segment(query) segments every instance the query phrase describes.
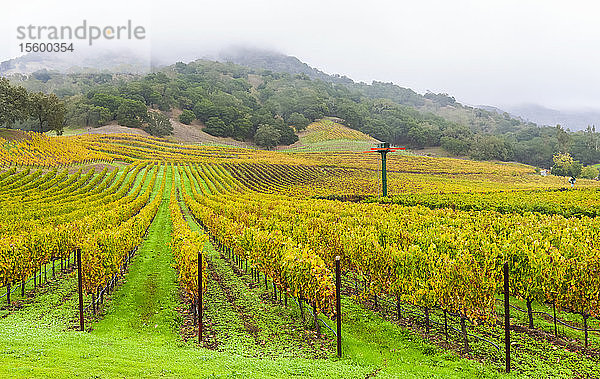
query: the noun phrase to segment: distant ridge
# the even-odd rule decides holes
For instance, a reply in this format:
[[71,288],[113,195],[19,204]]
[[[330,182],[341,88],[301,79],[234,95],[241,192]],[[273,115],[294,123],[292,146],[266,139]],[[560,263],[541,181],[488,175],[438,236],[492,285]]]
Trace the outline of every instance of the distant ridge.
[[149,58],[134,54],[129,51],[124,51],[120,52],[112,51],[94,50],[93,53],[81,51],[75,51],[71,53],[29,53],[19,57],[5,61],[0,62],[0,76],[7,76],[13,74],[25,74],[25,75],[44,70],[62,73],[94,73],[103,72],[120,73],[143,74],[150,72],[152,64]]
[[584,130],[589,125],[594,125],[600,128],[600,110],[565,111],[561,111],[544,107],[536,104],[524,104],[518,106],[508,107],[509,112],[518,116],[528,121],[534,122],[540,125],[554,126],[559,124],[572,130]]
[[312,67],[295,57],[272,51],[266,50],[243,48],[232,48],[219,53],[218,60],[224,62],[229,62],[256,69],[263,69],[278,72],[283,72],[293,74],[304,74],[313,79],[318,79],[329,82],[344,84],[351,84],[355,82],[346,76],[331,75]]

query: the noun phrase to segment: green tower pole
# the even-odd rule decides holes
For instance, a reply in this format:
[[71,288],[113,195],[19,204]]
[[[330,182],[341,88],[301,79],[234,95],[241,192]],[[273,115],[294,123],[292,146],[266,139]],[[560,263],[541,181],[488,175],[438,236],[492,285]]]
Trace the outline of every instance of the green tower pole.
[[387,151],[381,151],[382,161],[382,189],[383,197],[387,197],[387,182],[386,163],[386,159]]

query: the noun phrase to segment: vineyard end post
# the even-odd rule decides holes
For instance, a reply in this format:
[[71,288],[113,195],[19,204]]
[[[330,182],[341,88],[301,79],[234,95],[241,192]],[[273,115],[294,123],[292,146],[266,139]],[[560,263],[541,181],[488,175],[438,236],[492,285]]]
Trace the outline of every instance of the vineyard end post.
[[80,327],[81,331],[84,331],[84,327],[83,304],[82,281],[82,270],[81,255],[81,251],[78,247],[77,252],[77,257],[78,279],[78,284],[79,306],[79,311]]
[[505,326],[504,324],[505,332],[505,347],[506,359],[505,357],[506,365],[506,372],[509,373],[510,371],[510,318],[509,295],[509,276],[508,263],[504,263],[503,271],[504,275],[504,296]]
[[553,319],[554,325],[555,337],[558,337],[557,325],[556,312],[556,301],[553,301]]
[[584,313],[583,315],[582,313],[584,324],[584,338],[585,342],[584,343],[585,350],[587,353],[588,347],[588,325],[587,320],[589,316],[588,315]]
[[203,285],[202,280],[202,271],[203,267],[202,260],[202,252],[198,252],[198,333],[199,343],[203,342],[202,341],[203,327],[203,302],[202,289]]
[[342,354],[341,337],[341,279],[340,260],[340,256],[335,256],[336,278],[336,311],[337,319],[336,317],[337,327],[337,356],[341,358]]

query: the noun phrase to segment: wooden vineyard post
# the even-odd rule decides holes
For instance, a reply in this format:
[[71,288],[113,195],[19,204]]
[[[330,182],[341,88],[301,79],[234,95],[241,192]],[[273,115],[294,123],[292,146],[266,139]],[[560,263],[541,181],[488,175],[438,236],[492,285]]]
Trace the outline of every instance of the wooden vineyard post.
[[83,303],[82,280],[82,270],[81,255],[81,251],[78,247],[77,252],[77,259],[78,279],[78,283],[79,305],[79,311],[80,327],[81,331],[84,331],[84,324],[83,307]]
[[313,301],[313,311],[314,321],[314,325],[317,335],[318,338],[320,338],[320,327],[318,321],[318,314],[315,301],[314,303]]
[[584,324],[584,343],[585,351],[589,350],[588,349],[588,327],[587,320],[589,316],[588,315],[584,313],[583,315],[582,313]]
[[198,251],[198,333],[199,345],[202,341],[203,327],[203,300],[202,289],[203,285],[202,280],[202,253]]
[[444,308],[444,330],[446,342],[448,342],[449,337],[448,332],[447,314],[447,312]]
[[9,307],[11,303],[10,300],[11,284],[9,281],[7,284],[7,303]]
[[554,325],[555,337],[558,337],[557,327],[556,314],[556,301],[554,301],[553,304],[553,317]]
[[336,274],[336,311],[337,319],[336,317],[337,329],[337,355],[340,359],[342,355],[341,338],[341,279],[340,260],[340,256],[336,256],[335,260]]
[[504,324],[505,332],[505,347],[506,359],[505,357],[506,365],[506,372],[509,373],[510,371],[510,318],[509,295],[509,278],[508,263],[504,263],[503,272],[504,270],[504,296],[505,326]]

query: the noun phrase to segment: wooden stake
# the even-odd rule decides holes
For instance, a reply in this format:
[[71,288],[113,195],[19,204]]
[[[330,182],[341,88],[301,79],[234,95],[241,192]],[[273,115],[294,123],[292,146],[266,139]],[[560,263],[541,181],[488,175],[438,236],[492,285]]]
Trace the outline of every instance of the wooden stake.
[[588,325],[587,320],[589,316],[587,314],[583,314],[584,328],[585,350],[587,351],[588,349]]
[[340,260],[340,256],[336,256],[335,260],[336,272],[336,308],[337,340],[337,356],[341,358],[342,354],[341,337],[341,277]]
[[447,343],[449,338],[448,331],[447,314],[447,312],[448,311],[444,310],[444,328],[446,341]]
[[559,336],[558,335],[557,328],[556,309],[556,303],[554,300],[553,305],[553,317],[555,333],[555,337]]
[[81,254],[81,250],[77,248],[77,258],[78,278],[78,282],[79,302],[79,306],[80,326],[80,330],[84,332],[84,324],[83,307],[83,303],[82,280],[82,271]]
[[198,252],[198,316],[198,333],[199,343],[203,342],[202,341],[203,327],[203,297],[202,290],[203,286],[202,279],[202,271],[203,267],[202,258],[202,252]]
[[505,329],[505,351],[506,357],[505,359],[506,367],[505,369],[508,374],[510,371],[510,318],[509,295],[509,276],[508,263],[505,263],[503,268],[504,274],[504,289],[505,323],[504,327]]
[[315,301],[314,303],[313,301],[313,308],[314,324],[317,335],[317,337],[321,338],[320,337],[320,327],[318,321],[318,314]]

